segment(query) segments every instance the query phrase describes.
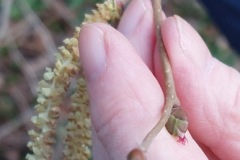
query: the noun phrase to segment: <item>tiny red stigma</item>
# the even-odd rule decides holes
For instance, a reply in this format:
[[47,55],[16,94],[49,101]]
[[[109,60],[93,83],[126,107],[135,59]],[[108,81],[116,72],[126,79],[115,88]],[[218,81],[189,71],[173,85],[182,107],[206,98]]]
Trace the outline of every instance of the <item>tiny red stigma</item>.
[[187,138],[185,136],[181,137],[179,135],[179,139],[176,141],[184,145],[187,143],[185,142],[188,142]]

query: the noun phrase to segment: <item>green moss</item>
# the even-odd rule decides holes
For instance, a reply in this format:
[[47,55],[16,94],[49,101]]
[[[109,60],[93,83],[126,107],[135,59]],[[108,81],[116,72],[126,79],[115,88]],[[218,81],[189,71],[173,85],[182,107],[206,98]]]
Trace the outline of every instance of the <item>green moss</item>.
[[8,55],[8,51],[7,47],[3,47],[1,48],[0,49],[0,58],[6,58]]
[[47,8],[45,4],[45,2],[44,4],[42,0],[25,0],[30,6],[32,9],[33,10],[36,12],[38,12],[42,11]]
[[16,105],[14,102],[14,101],[8,94],[4,93],[0,93],[0,118],[1,116],[0,120],[1,122],[4,121],[14,118],[17,114]]

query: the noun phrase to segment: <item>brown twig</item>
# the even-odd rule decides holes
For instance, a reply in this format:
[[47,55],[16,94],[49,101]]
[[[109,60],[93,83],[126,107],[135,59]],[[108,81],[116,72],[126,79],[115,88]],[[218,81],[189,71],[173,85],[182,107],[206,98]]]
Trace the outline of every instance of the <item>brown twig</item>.
[[63,4],[63,2],[55,0],[46,0],[42,1],[45,2],[47,6],[51,7],[59,16],[60,17],[62,18],[69,24],[73,27],[74,27],[73,20],[77,18],[75,14],[74,16],[74,12],[73,14],[72,11]]
[[53,40],[49,31],[39,18],[34,12],[29,5],[28,2],[20,1],[18,1],[19,7],[21,11],[24,15],[28,23],[32,25],[34,28],[34,29],[38,34],[41,38],[44,46],[47,51],[49,58],[53,63],[54,61],[54,54],[57,53],[57,48]]
[[163,74],[166,91],[165,92],[165,101],[163,114],[158,122],[152,130],[146,136],[141,144],[140,149],[135,149],[129,153],[128,158],[129,160],[133,160],[137,157],[141,157],[138,159],[140,160],[144,159],[143,152],[146,152],[153,140],[165,125],[167,122],[171,113],[172,109],[173,106],[176,105],[180,106],[180,102],[176,94],[176,93],[173,76],[171,66],[168,58],[166,52],[163,42],[162,38],[161,31],[162,13],[161,0],[152,0],[153,9],[154,13],[154,19],[156,32],[158,51],[160,56],[162,68],[163,68]]
[[2,40],[7,34],[9,27],[9,25],[10,13],[13,1],[14,0],[3,0],[1,4],[2,8],[1,6],[2,11],[0,15],[0,40]]
[[17,118],[6,123],[0,126],[1,130],[0,131],[0,141],[2,141],[2,139],[6,137],[12,133],[13,132],[20,128],[22,126],[29,122],[29,118],[30,120],[33,114],[33,110],[29,109],[27,110],[26,110],[20,114]]

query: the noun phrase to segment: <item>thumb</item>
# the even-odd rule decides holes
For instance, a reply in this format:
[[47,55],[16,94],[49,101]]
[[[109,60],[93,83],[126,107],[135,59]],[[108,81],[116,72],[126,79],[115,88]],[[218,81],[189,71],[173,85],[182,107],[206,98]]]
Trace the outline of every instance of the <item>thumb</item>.
[[100,160],[113,159],[126,159],[127,153],[138,145],[147,133],[157,121],[159,116],[160,107],[163,103],[163,94],[157,81],[131,45],[122,35],[111,27],[103,24],[92,24],[84,26],[81,30],[79,40],[80,44],[80,54],[84,71],[88,81],[88,89],[90,101],[90,110],[93,126],[93,157]]
[[[164,21],[163,24],[162,31],[164,43],[172,66],[176,85],[176,89],[182,105],[185,109],[189,118],[189,130],[194,139],[204,145],[211,155],[208,156],[216,156],[222,159],[239,159],[240,141],[240,88],[240,74],[235,70],[223,64],[211,56],[209,51],[200,37],[191,26],[178,16],[175,16]],[[155,65],[159,65],[156,61]]]

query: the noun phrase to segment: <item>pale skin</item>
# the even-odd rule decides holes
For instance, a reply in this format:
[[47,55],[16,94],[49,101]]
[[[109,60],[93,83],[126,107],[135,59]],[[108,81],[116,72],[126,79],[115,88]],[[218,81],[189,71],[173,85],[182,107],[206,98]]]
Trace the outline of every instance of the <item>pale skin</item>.
[[[161,87],[163,83],[161,67],[158,53],[155,49],[155,34],[152,11],[150,0],[133,0],[127,8],[121,20],[117,30],[103,24],[93,24],[84,26],[81,31],[80,36],[80,53],[84,71],[88,81],[88,91],[90,95],[90,107],[93,124],[93,155],[95,160],[106,160],[111,159],[124,160],[130,150],[139,146],[143,139],[156,123],[162,114],[162,109],[164,101],[163,90]],[[179,144],[164,128],[154,140],[146,154],[148,160],[161,159],[234,159],[239,158],[240,144],[240,77],[239,72],[225,65],[213,58],[202,40],[194,29],[182,19],[176,16],[167,18],[162,22],[162,36],[173,71],[177,94],[184,109],[188,114],[189,130],[186,134],[188,141],[186,145]]]

